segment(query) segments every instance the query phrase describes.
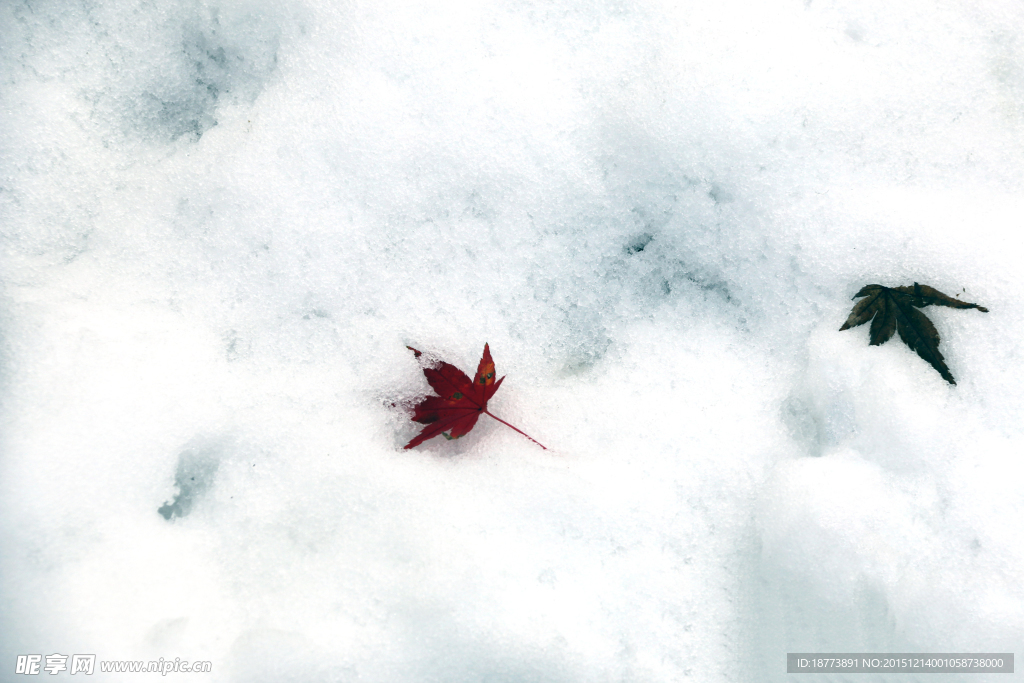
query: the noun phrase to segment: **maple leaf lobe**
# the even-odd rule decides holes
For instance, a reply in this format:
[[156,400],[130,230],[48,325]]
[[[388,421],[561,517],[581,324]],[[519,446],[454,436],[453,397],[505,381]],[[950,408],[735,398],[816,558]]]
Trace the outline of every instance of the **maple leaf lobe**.
[[974,308],[984,312],[989,310],[977,304],[960,301],[926,285],[915,283],[911,286],[891,288],[876,284],[865,285],[852,299],[862,298],[855,305],[840,331],[852,328],[870,321],[869,345],[882,345],[897,332],[904,343],[926,361],[950,384],[957,384],[938,349],[940,337],[933,324],[919,309],[932,305],[937,305],[963,309]]

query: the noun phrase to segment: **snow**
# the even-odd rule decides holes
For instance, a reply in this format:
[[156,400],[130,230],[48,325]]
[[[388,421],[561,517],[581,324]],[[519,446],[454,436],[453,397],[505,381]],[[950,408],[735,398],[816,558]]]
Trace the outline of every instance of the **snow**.
[[[1012,0],[929,5],[911,2],[670,3],[606,0],[489,2],[181,0],[160,3],[62,0],[0,5],[0,550],[0,680],[11,680],[17,654],[94,653],[99,660],[208,659],[207,681],[783,681],[786,652],[1012,652],[1024,635],[1024,496],[1021,492],[1024,152],[1024,8]],[[548,452],[491,419],[462,439],[401,448],[419,429],[401,409],[429,390],[406,344],[473,371],[486,341],[505,380],[490,409],[547,445]],[[861,285],[920,282],[991,310],[930,309],[955,387],[897,340],[870,348],[865,327],[838,332]]]

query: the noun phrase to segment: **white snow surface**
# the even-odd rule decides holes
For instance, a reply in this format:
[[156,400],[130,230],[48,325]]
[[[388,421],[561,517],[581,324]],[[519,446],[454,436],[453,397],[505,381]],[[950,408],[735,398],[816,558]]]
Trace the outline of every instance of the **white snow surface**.
[[[6,0],[0,9],[0,677],[11,681],[17,654],[94,653],[99,660],[211,660],[208,682],[565,683],[787,680],[785,652],[1015,652],[1024,638],[1024,419],[1024,6],[1016,0],[953,2],[880,1],[384,0]],[[430,390],[407,344],[473,372],[486,341],[505,381],[489,407],[549,447],[547,451],[487,417],[465,438],[402,449],[418,430],[406,408]],[[990,308],[990,312],[929,307],[956,387],[898,341],[871,348],[866,327],[838,332],[862,284],[906,285],[917,281]],[[995,673],[928,680],[1008,680]],[[97,672],[91,680],[156,680]]]

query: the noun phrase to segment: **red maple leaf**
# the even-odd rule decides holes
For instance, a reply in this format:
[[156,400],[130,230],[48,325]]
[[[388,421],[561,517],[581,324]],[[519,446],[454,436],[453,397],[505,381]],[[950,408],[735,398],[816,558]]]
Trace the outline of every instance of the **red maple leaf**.
[[[489,349],[486,343],[474,380],[470,381],[467,375],[453,365],[442,361],[435,366],[422,368],[426,379],[437,395],[427,397],[414,407],[413,421],[428,425],[403,448],[410,449],[440,434],[449,439],[456,439],[471,431],[481,414],[487,415],[525,436],[546,450],[544,446],[514,426],[495,416],[487,410],[487,403],[501,385],[504,377],[495,381],[495,367]],[[421,352],[408,346],[419,359]]]

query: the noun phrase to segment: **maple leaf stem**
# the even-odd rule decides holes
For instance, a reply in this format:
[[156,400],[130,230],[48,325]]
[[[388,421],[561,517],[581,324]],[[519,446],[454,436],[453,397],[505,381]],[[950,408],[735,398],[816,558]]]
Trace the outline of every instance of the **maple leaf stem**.
[[547,448],[524,432],[516,427],[496,416],[485,409],[483,412],[501,423],[509,427],[532,441],[542,448],[542,449],[547,450]]

